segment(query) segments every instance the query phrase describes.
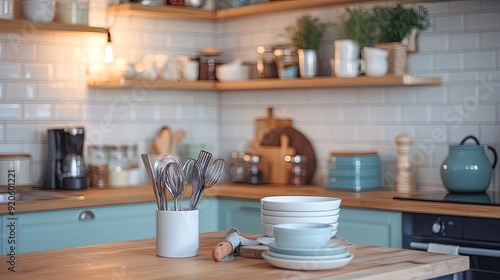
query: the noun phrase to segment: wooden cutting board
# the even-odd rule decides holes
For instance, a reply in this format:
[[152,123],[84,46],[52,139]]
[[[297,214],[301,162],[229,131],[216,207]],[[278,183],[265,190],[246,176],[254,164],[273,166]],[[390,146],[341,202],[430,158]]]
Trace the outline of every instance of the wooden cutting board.
[[292,126],[293,123],[291,119],[280,119],[274,118],[274,108],[269,106],[268,110],[268,114],[266,118],[260,118],[256,120],[255,125],[255,139],[261,139],[262,136],[270,130],[277,127],[288,127]]
[[307,185],[311,184],[314,174],[316,167],[316,162],[315,153],[311,143],[301,132],[292,127],[279,127],[271,130],[262,137],[259,144],[261,147],[272,146],[276,147],[280,145],[280,138],[282,134],[286,134],[290,138],[289,146],[295,149],[295,155],[301,155],[306,156],[307,159],[305,184]]
[[267,182],[272,183],[282,184],[286,183],[286,168],[284,158],[285,155],[295,155],[295,149],[289,146],[289,137],[285,134],[279,136],[280,139],[277,146],[257,146],[256,153],[262,156],[263,161],[269,163],[270,167],[269,171],[263,169],[263,176]]

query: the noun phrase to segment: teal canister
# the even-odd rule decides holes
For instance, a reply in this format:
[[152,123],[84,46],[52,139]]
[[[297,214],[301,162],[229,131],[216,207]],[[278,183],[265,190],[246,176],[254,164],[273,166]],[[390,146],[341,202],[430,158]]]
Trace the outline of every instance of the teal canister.
[[[480,144],[478,139],[475,136],[469,135],[462,140],[459,145],[451,145],[449,148],[449,154],[442,163],[440,172],[443,183],[445,187],[449,192],[468,193],[476,193],[483,192],[489,187],[492,170],[496,167],[497,157],[496,149],[489,145]],[[486,150],[490,150],[493,155],[493,163],[491,163],[486,154]],[[476,143],[475,145],[465,144],[465,142],[470,139],[474,140]]]

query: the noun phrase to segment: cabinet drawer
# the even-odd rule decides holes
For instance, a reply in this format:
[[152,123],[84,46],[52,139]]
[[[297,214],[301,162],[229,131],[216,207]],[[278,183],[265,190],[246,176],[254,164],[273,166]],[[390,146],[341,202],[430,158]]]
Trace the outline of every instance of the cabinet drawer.
[[116,206],[96,207],[54,211],[49,211],[30,213],[23,213],[18,215],[17,242],[17,252],[19,253],[102,243],[155,237],[155,213],[156,205],[152,203],[142,203],[140,204],[129,204]]

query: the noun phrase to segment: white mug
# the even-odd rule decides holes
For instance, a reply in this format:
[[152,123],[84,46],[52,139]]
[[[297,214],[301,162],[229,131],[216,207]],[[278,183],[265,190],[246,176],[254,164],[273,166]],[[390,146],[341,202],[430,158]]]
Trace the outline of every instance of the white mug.
[[347,39],[344,39],[340,40],[335,40],[334,43],[334,58],[337,60],[347,60],[351,61],[354,60],[358,60],[359,58],[360,51],[358,45],[352,40]]
[[194,81],[198,80],[199,74],[199,63],[198,61],[188,60],[179,60],[181,61],[177,61],[177,65],[179,72],[179,79],[185,81]]
[[199,210],[169,211],[156,210],[156,252],[158,256],[176,258],[193,257],[198,255],[199,247]]
[[356,77],[359,75],[360,71],[360,61],[359,59],[355,60],[347,61],[349,60],[343,60],[331,59],[330,62],[332,74],[333,76],[343,78],[351,78]]
[[362,53],[364,60],[364,67],[364,71],[367,76],[376,77],[385,76],[388,71],[388,63],[387,59],[389,52],[386,50],[376,48],[368,47],[363,47]]

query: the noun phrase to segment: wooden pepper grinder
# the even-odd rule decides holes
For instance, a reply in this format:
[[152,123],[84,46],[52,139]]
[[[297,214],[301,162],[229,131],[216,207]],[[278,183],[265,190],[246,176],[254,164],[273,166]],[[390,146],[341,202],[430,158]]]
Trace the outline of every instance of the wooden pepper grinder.
[[397,161],[397,168],[398,170],[396,180],[396,188],[398,192],[411,192],[414,187],[413,171],[412,158],[412,148],[414,140],[410,135],[405,134],[401,134],[395,137],[395,142],[397,145],[397,152],[398,156]]

